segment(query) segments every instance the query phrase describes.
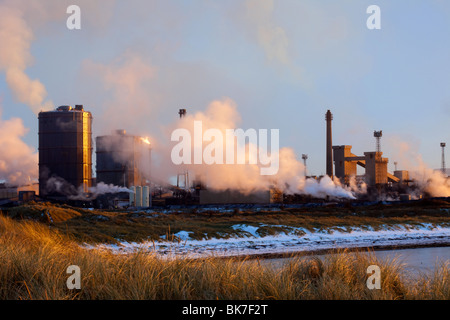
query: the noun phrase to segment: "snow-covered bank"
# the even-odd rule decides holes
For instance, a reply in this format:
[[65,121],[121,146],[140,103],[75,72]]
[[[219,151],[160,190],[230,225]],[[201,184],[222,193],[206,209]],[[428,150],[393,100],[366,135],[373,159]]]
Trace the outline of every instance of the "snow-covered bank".
[[[178,241],[151,241],[139,243],[122,242],[118,245],[104,244],[94,246],[85,244],[85,248],[110,250],[115,253],[130,253],[138,251],[151,252],[164,257],[187,257],[196,258],[214,256],[228,256],[264,254],[325,250],[336,248],[351,248],[381,246],[437,245],[450,244],[450,226],[434,226],[430,224],[385,226],[382,230],[375,231],[371,226],[355,228],[335,228],[331,230],[316,230],[312,232],[302,228],[279,226],[273,227],[283,227],[289,231],[269,236],[263,236],[258,233],[259,227],[241,224],[232,226],[233,229],[241,231],[241,236],[237,238],[220,239],[216,238],[205,240],[194,240],[189,237],[190,231],[180,231],[172,237]],[[261,227],[268,226],[261,223]]]

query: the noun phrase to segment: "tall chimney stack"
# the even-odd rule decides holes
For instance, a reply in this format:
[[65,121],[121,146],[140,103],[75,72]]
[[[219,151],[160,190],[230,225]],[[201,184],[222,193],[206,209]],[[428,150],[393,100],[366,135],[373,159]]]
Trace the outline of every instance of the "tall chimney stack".
[[332,144],[332,124],[333,116],[329,109],[326,114],[326,120],[327,124],[326,133],[326,173],[329,177],[333,178],[333,165]]
[[443,174],[444,174],[445,177],[447,173],[446,173],[445,156],[445,150],[446,144],[447,143],[443,142],[441,143],[440,144],[440,145],[442,149],[442,166],[441,164],[442,168],[441,169]]

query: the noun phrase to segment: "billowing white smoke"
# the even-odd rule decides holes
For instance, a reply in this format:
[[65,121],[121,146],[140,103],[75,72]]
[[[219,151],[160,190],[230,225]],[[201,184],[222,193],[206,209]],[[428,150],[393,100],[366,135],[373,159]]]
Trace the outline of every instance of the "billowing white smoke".
[[6,72],[6,80],[13,93],[14,97],[20,102],[29,106],[36,115],[41,110],[51,109],[54,105],[49,101],[44,101],[47,95],[45,87],[39,80],[30,78],[25,72],[27,67],[31,65],[33,59],[30,53],[30,48],[33,37],[33,33],[26,21],[21,10],[10,2],[0,3],[0,41],[1,45],[0,56],[0,71]]
[[53,193],[57,193],[68,196],[77,196],[79,192],[77,190],[75,187],[64,179],[60,177],[56,176],[49,177],[46,183],[46,191],[51,194]]
[[89,189],[92,194],[96,195],[100,195],[110,193],[129,192],[131,192],[131,190],[125,187],[117,186],[115,186],[111,184],[106,184],[102,182],[101,182],[96,185],[96,186]]
[[318,198],[327,198],[325,197],[339,198],[356,199],[352,191],[347,189],[343,188],[338,180],[332,180],[329,176],[325,176],[319,181],[312,179],[306,179],[304,188],[303,189],[303,193],[307,194],[312,195]]
[[[126,51],[123,55],[109,63],[101,63],[95,62],[89,59],[84,60],[81,66],[81,72],[83,76],[97,92],[102,91],[109,95],[102,104],[96,107],[97,118],[108,118],[108,122],[100,123],[96,129],[104,134],[108,134],[114,129],[122,128],[129,129],[132,127],[136,129],[149,126],[149,119],[153,119],[158,107],[154,104],[155,98],[150,92],[148,88],[156,74],[156,68],[147,63],[142,56],[131,51]],[[136,134],[142,134],[134,130]]]
[[71,200],[81,200],[86,201],[94,199],[101,195],[107,194],[111,194],[123,192],[131,192],[131,190],[125,187],[117,186],[111,184],[107,184],[100,182],[94,187],[90,187],[88,195],[85,193],[83,187],[81,186],[77,189],[71,184],[64,179],[60,177],[55,176],[48,179],[47,182],[46,188],[49,193],[53,193],[55,192],[67,196]]
[[[171,162],[169,149],[161,147],[156,152],[165,154],[165,164],[169,165],[171,174],[188,170],[191,176],[201,176],[208,188],[218,190],[235,189],[247,194],[259,190],[266,190],[273,186],[289,194],[300,193],[322,198],[328,197],[354,199],[356,193],[363,193],[364,189],[358,189],[355,182],[352,188],[344,188],[338,181],[334,181],[326,176],[320,180],[310,179],[305,179],[303,162],[297,160],[294,150],[290,148],[280,148],[278,153],[279,161],[279,169],[276,175],[261,175],[260,164],[236,164],[193,164],[174,166]],[[223,155],[226,155],[227,137],[225,130],[239,128],[240,117],[235,102],[228,98],[221,100],[213,101],[204,112],[188,115],[169,128],[167,134],[178,128],[185,128],[194,136],[194,121],[201,121],[203,132],[209,129],[216,129],[221,131],[224,138],[223,147]],[[254,147],[259,151],[260,145],[253,145],[249,141],[243,146],[236,146],[245,150],[247,161],[251,158],[249,151]],[[207,147],[210,142],[203,142],[203,148]],[[276,150],[263,150],[272,152],[276,155]]]
[[129,193],[131,190],[125,187],[117,186],[110,184],[106,184],[102,182],[100,182],[94,187],[89,188],[89,192],[90,194],[88,195],[84,193],[82,188],[79,189],[77,194],[75,195],[70,195],[68,198],[72,200],[83,200],[96,199],[98,196],[108,194],[113,194],[125,192]]
[[8,184],[15,185],[23,185],[38,181],[37,180],[38,172],[38,156],[34,149],[28,146],[21,138],[29,131],[24,126],[22,120],[18,118],[14,118],[7,120],[3,120],[1,117],[1,106],[0,108],[0,180],[5,180]]
[[450,197],[450,179],[446,177],[442,171],[438,171],[430,169],[423,163],[421,163],[420,167],[415,170],[411,172],[411,176],[417,183],[422,191],[428,194],[433,197]]
[[[356,178],[355,176],[351,176],[349,180],[349,186],[345,188],[349,190],[355,195],[362,195],[367,193],[367,184],[364,182],[357,182]],[[340,181],[336,178],[335,177],[335,182],[337,183]]]
[[417,147],[418,143],[412,144],[401,140],[400,138],[395,137],[387,141],[391,146],[398,153],[393,156],[404,169],[409,170],[410,179],[414,180],[419,187],[419,189],[412,192],[413,199],[424,192],[433,197],[450,197],[450,180],[444,175],[442,171],[437,171],[430,168],[425,164],[421,156],[418,152]]
[[[38,33],[60,32],[49,28],[48,23],[56,21],[61,24],[61,30],[65,30],[65,21],[68,16],[66,12],[68,6],[74,3],[70,0],[47,1],[35,0],[0,0],[0,72],[5,72],[7,83],[17,101],[25,104],[36,114],[41,110],[46,111],[54,108],[53,102],[47,99],[47,91],[43,83],[38,79],[31,79],[25,70],[34,63],[30,50],[32,43]],[[83,24],[90,27],[90,34],[94,33],[108,22],[114,5],[114,1],[105,1],[99,2],[87,0],[77,0],[76,4],[83,8]]]

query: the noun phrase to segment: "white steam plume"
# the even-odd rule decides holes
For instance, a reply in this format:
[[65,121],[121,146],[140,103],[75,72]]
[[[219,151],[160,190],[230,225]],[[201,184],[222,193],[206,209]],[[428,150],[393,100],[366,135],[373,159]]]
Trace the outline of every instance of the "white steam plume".
[[[356,184],[351,188],[345,188],[337,181],[333,181],[330,177],[325,177],[320,180],[310,179],[305,179],[303,162],[297,160],[294,149],[285,147],[280,149],[278,153],[279,159],[279,170],[277,174],[272,176],[265,176],[260,174],[260,164],[214,164],[210,165],[204,164],[181,165],[177,166],[173,165],[170,156],[170,146],[160,146],[155,152],[162,154],[165,160],[162,164],[165,169],[158,169],[158,174],[175,174],[184,170],[188,170],[191,176],[198,175],[203,178],[208,188],[218,190],[235,189],[247,194],[259,190],[268,190],[272,185],[286,193],[292,194],[297,193],[310,195],[321,198],[328,197],[355,199],[356,192],[361,193],[365,190],[355,188]],[[226,137],[225,129],[238,129],[241,119],[235,102],[228,98],[211,102],[206,111],[188,115],[167,129],[167,135],[177,128],[185,128],[193,134],[193,127],[194,121],[202,121],[203,132],[209,129],[218,129]],[[250,142],[238,147],[246,149],[246,159],[249,159]],[[227,141],[225,137],[223,153],[225,156]],[[168,177],[159,176],[160,180]],[[204,142],[203,148],[209,143]],[[261,146],[253,146],[259,148]]]
[[258,42],[264,50],[268,59],[271,60],[275,60],[283,64],[288,64],[290,61],[288,50],[289,41],[284,29],[273,22],[274,2],[273,0],[246,0],[245,5],[247,12],[247,17],[256,30],[256,34]]
[[156,76],[156,68],[147,63],[142,56],[131,51],[126,51],[124,54],[109,63],[101,63],[95,62],[89,59],[84,60],[81,67],[81,73],[91,84],[97,93],[102,91],[109,94],[109,98],[105,98],[104,102],[100,103],[101,110],[96,110],[97,118],[107,118],[109,121],[99,124],[101,133],[108,134],[114,129],[125,128],[123,129],[149,127],[152,119],[154,119],[156,108],[153,97],[148,88],[149,82]]
[[32,57],[30,53],[30,48],[33,37],[33,33],[23,16],[23,12],[18,8],[12,5],[7,5],[12,2],[0,3],[0,41],[2,48],[0,51],[0,71],[6,72],[6,80],[13,93],[16,100],[29,106],[36,115],[41,110],[45,110],[53,108],[52,102],[48,101],[44,101],[47,95],[45,87],[39,80],[30,78],[26,73],[26,68],[32,64]]
[[450,180],[443,172],[439,170],[435,170],[431,169],[424,164],[420,158],[420,165],[413,170],[410,175],[417,183],[422,191],[433,197],[450,197]]
[[24,127],[22,120],[18,118],[14,118],[7,120],[3,120],[1,117],[1,106],[0,108],[0,180],[4,180],[11,185],[23,185],[38,181],[37,180],[38,172],[38,156],[34,149],[28,146],[21,138],[27,133],[28,129]]
[[[450,179],[446,177],[442,171],[438,170],[434,170],[428,167],[423,160],[421,155],[418,153],[417,144],[413,144],[403,141],[399,137],[394,137],[388,141],[388,142],[392,149],[397,151],[395,157],[402,169],[409,170],[410,179],[414,180],[419,187],[419,192],[423,192],[433,197],[450,197]],[[440,156],[438,152],[436,156]],[[412,196],[416,196],[415,192]]]
[[82,187],[78,188],[78,193],[75,195],[70,195],[67,197],[71,200],[79,200],[86,201],[92,199],[96,199],[98,196],[108,194],[113,194],[125,192],[129,193],[131,190],[125,187],[117,186],[116,186],[112,184],[106,184],[102,182],[100,182],[94,187],[90,187],[89,190],[89,195],[85,194]]

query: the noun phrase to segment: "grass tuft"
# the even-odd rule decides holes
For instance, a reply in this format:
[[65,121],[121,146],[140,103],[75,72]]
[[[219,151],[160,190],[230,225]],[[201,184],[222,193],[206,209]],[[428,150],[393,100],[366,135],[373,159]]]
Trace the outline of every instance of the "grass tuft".
[[[53,300],[105,299],[112,300],[133,299],[231,299],[355,299],[450,299],[449,264],[438,264],[434,273],[419,276],[418,281],[408,281],[405,277],[404,267],[397,259],[379,260],[371,253],[366,254],[342,251],[321,258],[292,257],[289,262],[280,267],[262,263],[258,260],[244,260],[211,258],[205,259],[184,259],[164,260],[151,254],[140,252],[127,255],[115,255],[107,251],[83,249],[71,238],[50,226],[32,221],[18,221],[5,217],[0,217],[0,299]],[[382,281],[382,290],[369,290],[366,285],[367,276],[366,269],[371,263],[381,267]],[[78,265],[81,270],[81,290],[67,290],[66,281],[69,276],[66,271],[69,265]]]

